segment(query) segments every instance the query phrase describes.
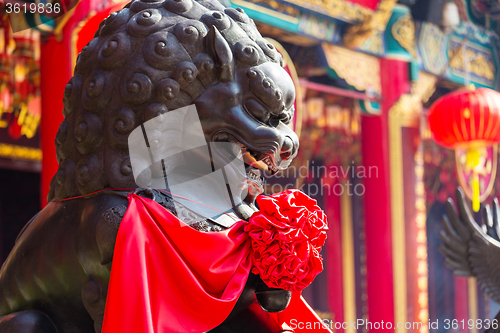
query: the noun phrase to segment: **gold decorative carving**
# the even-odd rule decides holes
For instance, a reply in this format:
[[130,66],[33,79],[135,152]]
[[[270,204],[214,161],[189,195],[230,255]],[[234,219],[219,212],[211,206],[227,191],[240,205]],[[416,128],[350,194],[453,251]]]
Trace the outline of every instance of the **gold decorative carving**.
[[446,42],[445,35],[438,26],[427,22],[423,22],[422,25],[418,42],[420,51],[422,56],[422,60],[427,71],[437,75],[441,75],[444,68],[447,68],[447,60],[441,50],[442,45]]
[[417,120],[421,112],[422,108],[422,104],[420,99],[418,95],[410,94],[403,94],[400,98],[392,107],[389,112],[392,113],[392,116],[400,118],[406,118],[409,120],[414,119],[412,120]]
[[417,81],[412,83],[412,94],[417,96],[423,103],[426,103],[436,90],[436,85],[438,81],[438,77],[424,72],[419,72],[419,77]]
[[411,54],[412,57],[416,59],[417,57],[416,47],[415,32],[415,24],[411,15],[407,14],[399,18],[393,25],[391,31],[393,36],[398,43]]
[[37,161],[41,161],[42,157],[42,153],[41,149],[21,146],[8,144],[0,143],[0,157],[5,158],[9,158],[19,160]]
[[393,9],[397,2],[397,0],[381,0],[376,11],[364,18],[361,23],[349,27],[343,39],[345,45],[350,48],[354,48],[363,44],[372,36],[378,32],[382,32],[384,31],[391,16]]
[[258,29],[261,34],[267,36],[277,39],[283,42],[287,42],[296,45],[304,47],[312,47],[317,45],[318,41],[315,39],[289,32],[285,30],[277,28],[273,26],[259,22],[255,22]]
[[[373,11],[360,5],[343,0],[287,0],[285,2],[317,12],[338,19],[355,23],[362,21],[368,16],[370,16]],[[273,1],[271,0],[260,0],[263,1]]]
[[411,93],[402,95],[398,101],[393,105],[389,112],[394,117],[405,119],[410,122],[418,122],[422,109],[422,103],[425,103],[431,97],[435,90],[438,78],[432,75],[420,71],[419,76],[419,80],[412,83]]
[[[453,74],[461,77],[465,77],[467,70],[473,75],[475,76],[474,81],[478,79],[483,83],[491,84],[495,79],[496,68],[491,51],[485,48],[475,47],[469,44],[465,44],[465,49],[452,57],[456,48],[452,47],[450,42],[450,46],[448,53],[450,57],[450,62],[449,67]],[[455,40],[455,45],[460,45]],[[467,58],[468,65],[466,62]]]
[[380,63],[378,58],[359,52],[354,51],[327,43],[323,43],[322,46],[328,65],[336,72],[338,76],[346,81],[350,85],[361,91],[368,91],[380,94],[381,92],[380,75]]
[[382,33],[378,33],[371,36],[373,37],[368,38],[366,42],[358,48],[361,51],[376,55],[383,55],[384,51],[384,49]]
[[279,12],[293,17],[299,17],[300,13],[300,10],[295,7],[291,6],[280,1],[272,0],[255,0],[251,2],[254,4],[262,4]]

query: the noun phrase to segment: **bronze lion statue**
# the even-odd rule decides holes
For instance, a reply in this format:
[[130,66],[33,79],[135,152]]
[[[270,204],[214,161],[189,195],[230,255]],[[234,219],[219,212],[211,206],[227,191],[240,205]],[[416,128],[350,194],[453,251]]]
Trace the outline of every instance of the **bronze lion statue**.
[[[14,248],[0,270],[0,332],[83,333],[101,332],[116,235],[122,218],[127,208],[127,194],[131,192],[153,199],[188,223],[193,212],[178,211],[171,197],[153,188],[138,188],[135,182],[128,149],[128,135],[144,122],[173,110],[190,105],[196,105],[206,142],[232,142],[239,146],[246,157],[247,182],[250,187],[243,204],[233,208],[238,219],[247,219],[256,209],[254,202],[256,196],[262,192],[261,173],[264,169],[273,174],[288,167],[298,150],[298,137],[287,125],[293,117],[295,92],[292,80],[282,67],[282,58],[273,45],[261,36],[252,20],[240,9],[226,8],[215,0],[134,0],[102,22],[94,37],[79,55],[74,75],[64,90],[64,117],[55,140],[59,169],[52,179],[48,199],[50,203],[30,221],[19,235]],[[232,313],[214,332],[276,332],[281,331],[267,322],[267,313],[249,306],[256,302],[255,291],[262,284],[258,276],[252,274]],[[208,218],[190,225],[200,231],[216,232],[225,228]],[[198,193],[199,200],[203,200],[204,193]]]

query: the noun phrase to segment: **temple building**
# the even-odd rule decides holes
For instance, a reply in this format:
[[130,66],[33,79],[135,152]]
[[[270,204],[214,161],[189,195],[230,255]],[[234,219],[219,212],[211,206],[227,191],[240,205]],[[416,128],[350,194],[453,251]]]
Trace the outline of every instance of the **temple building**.
[[[483,293],[473,278],[458,277],[444,264],[445,258],[439,251],[441,224],[447,198],[454,197],[457,186],[470,187],[472,175],[464,170],[460,153],[440,146],[433,140],[428,124],[428,110],[435,101],[448,93],[471,86],[500,90],[499,61],[500,1],[478,0],[220,0],[227,7],[242,8],[255,22],[260,31],[280,52],[296,86],[296,112],[292,125],[300,140],[299,154],[288,170],[265,180],[265,195],[296,187],[316,199],[327,215],[329,224],[328,239],[323,250],[324,270],[302,294],[322,318],[331,321],[334,332],[378,332],[377,327],[342,325],[335,327],[335,323],[350,323],[361,319],[375,323],[424,323],[397,329],[406,333],[447,332],[444,320],[493,319],[500,308]],[[6,4],[0,4],[3,15],[0,36],[0,258],[4,260],[23,226],[45,204],[50,180],[57,169],[54,141],[63,113],[63,90],[71,77],[78,53],[92,38],[101,21],[127,3],[116,0],[65,0],[62,4],[67,13],[54,19],[30,14],[6,14]],[[490,189],[480,201],[489,203],[500,194],[500,181],[497,177],[498,156],[496,145],[482,171],[481,189]],[[474,328],[460,331],[474,333],[482,330]],[[441,322],[437,329],[428,323]]]

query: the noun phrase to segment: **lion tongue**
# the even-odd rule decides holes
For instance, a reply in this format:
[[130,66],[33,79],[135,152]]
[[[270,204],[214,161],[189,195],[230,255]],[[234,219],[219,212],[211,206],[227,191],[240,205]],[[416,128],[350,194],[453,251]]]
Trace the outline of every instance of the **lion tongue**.
[[245,152],[247,153],[242,154],[243,159],[245,163],[251,166],[261,170],[268,170],[268,168],[267,164],[262,161],[257,161],[249,152]]

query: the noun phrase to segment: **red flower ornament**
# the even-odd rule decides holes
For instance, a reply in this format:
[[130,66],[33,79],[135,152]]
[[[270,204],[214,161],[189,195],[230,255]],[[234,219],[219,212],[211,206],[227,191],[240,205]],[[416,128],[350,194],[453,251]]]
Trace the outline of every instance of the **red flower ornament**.
[[279,288],[291,291],[300,291],[307,287],[323,269],[322,260],[320,253],[326,239],[327,224],[325,213],[317,206],[317,202],[299,190],[289,190],[269,196],[258,196],[257,201],[260,211],[254,213],[245,228],[251,239],[252,247],[251,257],[254,265],[252,272],[260,275],[261,279],[271,288]]

